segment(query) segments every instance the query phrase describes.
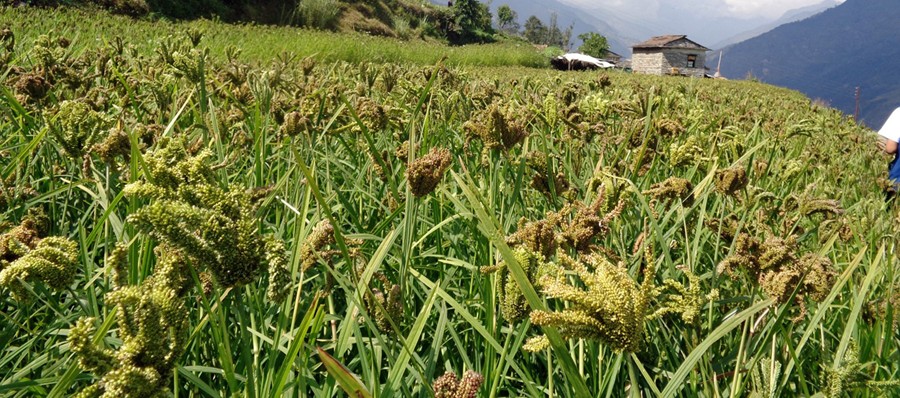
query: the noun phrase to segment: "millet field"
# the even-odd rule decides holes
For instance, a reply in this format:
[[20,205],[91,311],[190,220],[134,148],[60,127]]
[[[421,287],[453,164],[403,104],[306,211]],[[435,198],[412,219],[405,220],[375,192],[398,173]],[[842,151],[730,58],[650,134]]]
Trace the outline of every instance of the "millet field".
[[510,44],[458,47],[252,25],[233,26],[209,21],[180,23],[137,21],[105,13],[0,7],[0,397],[44,397],[661,397],[900,396],[899,267],[900,207],[885,203],[887,158],[879,152],[873,131],[797,93],[754,82],[643,76],[619,72],[555,72],[533,50]]

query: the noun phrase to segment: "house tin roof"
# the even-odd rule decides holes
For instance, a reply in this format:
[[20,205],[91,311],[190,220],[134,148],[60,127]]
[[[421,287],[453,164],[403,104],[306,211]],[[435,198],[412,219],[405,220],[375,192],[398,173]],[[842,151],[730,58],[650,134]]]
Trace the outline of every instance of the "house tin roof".
[[[637,44],[632,47],[634,49],[651,49],[674,48],[688,48],[709,51],[711,50],[687,38],[687,35],[665,35],[663,36],[656,36],[644,42]],[[686,42],[687,46],[682,45],[680,46],[672,44],[682,40]]]

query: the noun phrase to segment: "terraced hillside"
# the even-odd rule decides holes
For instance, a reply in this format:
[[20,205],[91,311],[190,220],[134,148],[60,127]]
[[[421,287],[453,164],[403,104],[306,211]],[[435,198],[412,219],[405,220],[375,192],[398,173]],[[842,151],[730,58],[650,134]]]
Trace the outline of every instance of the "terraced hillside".
[[[406,59],[400,50],[382,63],[352,56],[330,56],[297,44],[304,40],[349,40],[344,36],[203,22],[158,25],[158,35],[127,19],[83,12],[1,9],[2,101],[0,127],[0,394],[11,396],[156,397],[169,396],[573,396],[874,396],[896,392],[898,341],[896,325],[898,208],[884,204],[886,159],[876,151],[874,134],[835,110],[818,107],[796,92],[755,83],[638,76],[615,71],[565,73],[513,65],[518,50],[502,47],[462,47],[462,54],[493,53],[494,67],[435,46],[436,60]],[[253,42],[241,30],[269,35]]]

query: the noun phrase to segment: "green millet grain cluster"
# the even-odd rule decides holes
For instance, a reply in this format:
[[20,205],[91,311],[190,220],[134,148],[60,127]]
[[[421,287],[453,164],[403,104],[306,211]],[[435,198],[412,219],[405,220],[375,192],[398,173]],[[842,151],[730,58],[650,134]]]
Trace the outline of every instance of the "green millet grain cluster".
[[[277,250],[275,246],[267,247],[265,238],[258,233],[256,215],[258,196],[255,191],[233,186],[226,190],[220,187],[213,178],[213,171],[206,163],[211,154],[206,150],[192,157],[183,139],[163,139],[158,143],[159,147],[145,157],[148,176],[125,187],[126,196],[151,199],[150,203],[129,216],[128,221],[160,241],[183,250],[199,267],[210,271],[219,285],[225,287],[240,286],[254,280],[267,266],[270,274],[284,273],[285,261],[275,260],[284,253],[274,253],[266,249]],[[280,283],[288,282],[286,278],[278,277],[273,281]]]
[[[654,293],[655,262],[648,253],[644,270],[644,279],[639,286],[628,274],[623,265],[614,265],[601,255],[586,255],[579,261],[565,255],[560,256],[559,265],[564,269],[574,273],[583,284],[584,288],[578,287],[561,274],[556,276],[544,275],[540,282],[544,294],[549,298],[562,299],[570,304],[567,308],[559,311],[532,311],[530,315],[531,322],[538,326],[551,326],[557,328],[564,338],[580,338],[601,340],[615,350],[634,352],[641,344],[648,305]],[[550,345],[546,335],[529,339],[523,348],[532,352],[545,349]]]
[[[499,277],[499,299],[501,313],[507,322],[514,324],[523,320],[528,316],[529,307],[521,289],[504,262],[494,266],[481,267],[481,272],[487,274],[497,272]],[[552,265],[544,260],[543,256],[524,247],[519,247],[514,250],[515,258],[532,284],[536,284],[542,275],[552,271]]]
[[[164,138],[158,142],[158,147],[145,156],[146,174],[125,187],[126,196],[149,199],[148,203],[130,215],[128,221],[160,242],[155,249],[157,261],[152,275],[139,285],[128,285],[127,249],[124,245],[117,246],[109,255],[107,265],[114,288],[106,297],[106,303],[115,306],[119,333],[123,343],[116,352],[93,344],[94,320],[89,318],[80,320],[68,338],[84,369],[95,374],[97,381],[79,393],[79,398],[98,397],[168,397],[170,382],[176,362],[183,352],[189,324],[188,295],[194,286],[192,267],[199,275],[210,275],[214,282],[223,288],[240,286],[252,282],[268,267],[269,280],[267,298],[278,303],[287,297],[291,282],[284,243],[274,237],[260,235],[256,217],[257,203],[271,190],[265,189],[246,190],[233,186],[226,190],[216,183],[212,169],[207,164],[210,152],[189,148],[183,138]],[[208,295],[213,288],[204,282],[203,292]],[[211,278],[201,276],[202,282]]]
[[66,288],[74,282],[78,269],[78,248],[76,243],[66,238],[60,237],[48,237],[39,240],[33,249],[29,250],[19,258],[12,262],[0,272],[0,286],[5,287],[11,290],[14,298],[20,301],[27,300],[28,291],[21,281],[30,282],[40,281],[56,290],[61,290]]
[[859,362],[859,346],[855,341],[851,341],[851,345],[847,349],[837,368],[827,367],[823,370],[822,378],[826,382],[820,393],[827,398],[838,398],[846,396],[846,392],[853,390],[862,390],[875,393],[879,396],[891,396],[890,391],[896,392],[900,384],[899,380],[875,380],[871,372],[865,370],[868,364]]
[[[579,201],[568,203],[558,212],[548,212],[545,219],[529,222],[522,218],[519,223],[519,230],[508,237],[507,242],[514,250],[517,261],[523,269],[532,285],[540,286],[543,275],[555,273],[559,266],[552,262],[552,257],[571,249],[583,254],[604,251],[594,243],[608,232],[610,223],[622,212],[625,202],[621,199],[614,209],[607,211],[608,202],[605,198],[605,189],[601,189],[599,194],[590,205],[585,205]],[[510,273],[505,263],[501,262],[497,265],[482,267],[480,272],[487,273],[499,272],[500,294],[499,298],[502,314],[508,322],[515,323],[528,317],[528,306],[519,286]]]
[[57,122],[51,131],[67,154],[73,157],[81,158],[95,143],[100,141],[102,137],[102,131],[106,131],[110,126],[110,121],[103,115],[91,109],[87,102],[76,100],[67,100],[59,103],[59,108],[55,115]]
[[266,261],[268,264],[268,277],[267,298],[274,302],[283,302],[287,297],[291,289],[292,281],[289,268],[287,262],[286,249],[283,241],[268,235],[265,242]]
[[50,220],[40,208],[32,208],[17,226],[0,235],[0,286],[9,289],[17,301],[28,301],[28,290],[25,283],[42,282],[54,290],[63,290],[74,282],[78,269],[78,248],[76,243],[64,237],[47,237],[50,227]]
[[695,274],[684,268],[683,270],[689,282],[688,286],[673,279],[667,279],[663,281],[663,286],[658,287],[654,295],[657,297],[658,302],[663,303],[648,319],[653,319],[661,317],[667,314],[679,314],[682,320],[688,324],[694,323],[698,318],[700,311],[706,303],[716,300],[719,295],[718,289],[713,289],[709,293],[705,294],[701,291],[700,280]]
[[189,312],[185,305],[185,298],[193,283],[190,273],[190,266],[181,250],[163,244],[155,249],[159,258],[152,276],[139,285],[131,286],[120,284],[128,280],[123,267],[126,260],[124,246],[117,247],[108,259],[107,266],[113,269],[115,290],[106,294],[106,302],[116,307],[116,316],[122,345],[115,351],[93,344],[95,319],[88,317],[81,318],[70,333],[69,342],[83,369],[96,374],[97,380],[79,393],[77,398],[150,397],[167,397],[172,394],[168,389],[176,362],[183,353],[189,327]]
[[669,147],[668,156],[668,162],[671,167],[677,167],[693,165],[698,163],[705,159],[705,151],[699,145],[699,140],[693,135],[691,135],[682,143],[673,142]]

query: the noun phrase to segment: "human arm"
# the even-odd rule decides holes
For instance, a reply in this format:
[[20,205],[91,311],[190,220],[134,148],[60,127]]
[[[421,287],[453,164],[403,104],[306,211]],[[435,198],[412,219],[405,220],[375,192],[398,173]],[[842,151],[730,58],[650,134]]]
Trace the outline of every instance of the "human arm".
[[898,142],[900,142],[900,108],[896,108],[892,113],[882,127],[878,132],[879,137],[880,135],[879,146],[888,154],[896,154],[898,151]]
[[882,141],[882,145],[885,152],[885,153],[889,154],[893,154],[897,153],[898,147],[898,143],[889,139],[884,138]]

